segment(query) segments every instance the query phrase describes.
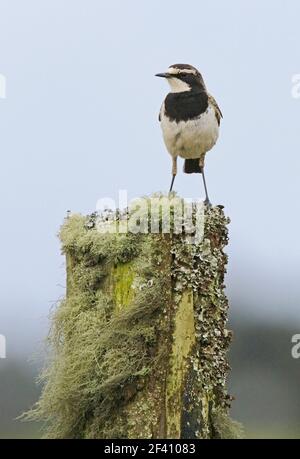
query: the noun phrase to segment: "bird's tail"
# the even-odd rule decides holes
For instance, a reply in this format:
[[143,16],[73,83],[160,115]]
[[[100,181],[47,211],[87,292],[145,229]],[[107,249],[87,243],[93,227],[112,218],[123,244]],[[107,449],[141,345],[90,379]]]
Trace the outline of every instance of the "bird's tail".
[[184,163],[184,173],[190,174],[193,173],[202,173],[201,168],[199,163],[199,159],[186,159]]

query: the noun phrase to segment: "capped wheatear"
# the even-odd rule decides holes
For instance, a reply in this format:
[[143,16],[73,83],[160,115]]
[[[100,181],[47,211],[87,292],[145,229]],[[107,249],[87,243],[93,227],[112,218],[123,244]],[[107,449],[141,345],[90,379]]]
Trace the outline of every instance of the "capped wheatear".
[[220,122],[222,117],[222,113],[215,99],[208,93],[203,79],[199,71],[193,66],[186,64],[176,64],[169,67],[167,72],[158,74],[155,76],[166,78],[171,88],[171,92],[166,97],[161,108],[159,118],[163,134],[164,141],[168,151],[172,157],[172,179],[170,191],[172,191],[177,171],[177,157],[179,156],[185,159],[184,166],[184,172],[188,174],[195,173],[202,173],[206,198],[205,203],[210,205],[204,171],[205,154],[212,149],[218,139]]

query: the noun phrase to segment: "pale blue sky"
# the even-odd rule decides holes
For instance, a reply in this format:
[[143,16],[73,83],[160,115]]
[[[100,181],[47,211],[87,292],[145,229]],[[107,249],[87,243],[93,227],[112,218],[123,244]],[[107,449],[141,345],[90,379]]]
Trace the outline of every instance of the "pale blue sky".
[[[112,0],[108,1],[80,0],[0,0],[0,72],[7,78],[7,99],[0,99],[1,190],[2,240],[0,332],[9,335],[8,350],[26,349],[30,342],[43,334],[49,307],[64,294],[64,267],[56,234],[67,210],[86,213],[94,210],[98,199],[104,196],[116,196],[119,189],[128,189],[130,197],[167,189],[170,181],[170,159],[163,144],[157,118],[161,102],[167,91],[166,82],[154,78],[155,73],[163,71],[171,64],[180,62],[193,64],[200,69],[210,91],[216,98],[224,114],[220,139],[215,149],[207,155],[207,179],[211,198],[215,204],[223,204],[232,221],[230,226],[229,267],[227,279],[228,293],[233,305],[231,314],[259,315],[263,318],[285,320],[299,318],[300,289],[299,284],[299,197],[300,141],[299,134],[300,100],[291,97],[291,78],[300,72],[300,4],[298,0],[259,0],[170,1]],[[202,196],[200,176],[185,176],[180,172],[175,188],[184,197]]]

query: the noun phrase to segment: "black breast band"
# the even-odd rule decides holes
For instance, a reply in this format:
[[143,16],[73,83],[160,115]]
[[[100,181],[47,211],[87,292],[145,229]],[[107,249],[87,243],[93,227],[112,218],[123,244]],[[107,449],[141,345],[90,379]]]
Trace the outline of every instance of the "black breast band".
[[165,115],[172,121],[187,121],[198,117],[207,110],[208,106],[208,94],[204,91],[188,91],[190,92],[175,93],[171,93],[166,97],[165,102]]

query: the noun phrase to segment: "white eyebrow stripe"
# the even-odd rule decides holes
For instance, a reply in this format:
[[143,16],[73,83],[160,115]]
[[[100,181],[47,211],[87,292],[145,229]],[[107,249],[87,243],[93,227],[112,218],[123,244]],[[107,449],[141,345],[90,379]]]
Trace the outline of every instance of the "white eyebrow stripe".
[[171,74],[172,75],[178,75],[182,73],[187,73],[196,75],[197,74],[196,70],[190,69],[178,69],[173,67],[169,67],[167,73]]

